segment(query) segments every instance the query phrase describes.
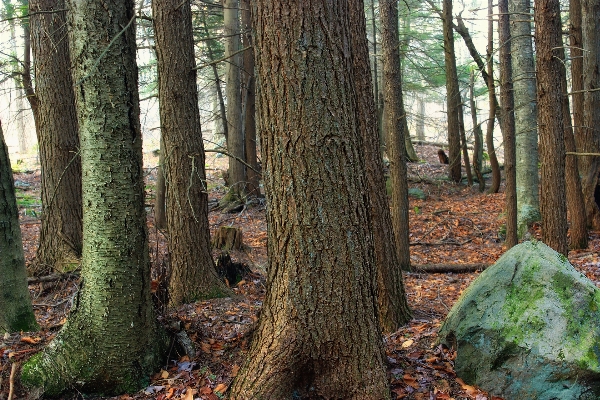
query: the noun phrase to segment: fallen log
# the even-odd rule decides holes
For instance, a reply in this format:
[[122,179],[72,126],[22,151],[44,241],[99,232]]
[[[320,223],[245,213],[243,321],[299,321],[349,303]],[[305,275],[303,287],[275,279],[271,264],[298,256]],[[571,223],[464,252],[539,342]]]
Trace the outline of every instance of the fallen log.
[[438,273],[447,273],[445,272],[460,273],[483,271],[493,264],[473,263],[475,264],[422,264],[412,265],[412,271],[415,272]]
[[65,280],[74,278],[78,278],[80,276],[79,272],[74,272],[70,273],[66,273],[54,274],[44,276],[34,277],[27,277],[27,284],[35,284],[45,282],[53,282],[61,280]]

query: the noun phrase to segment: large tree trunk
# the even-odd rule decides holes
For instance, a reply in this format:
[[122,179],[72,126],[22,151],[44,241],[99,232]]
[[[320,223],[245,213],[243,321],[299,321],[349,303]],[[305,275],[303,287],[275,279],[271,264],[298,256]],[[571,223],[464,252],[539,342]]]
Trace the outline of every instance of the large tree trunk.
[[539,201],[538,139],[537,126],[536,79],[531,33],[531,7],[530,0],[510,0],[508,5],[510,16],[510,27],[512,58],[512,77],[514,97],[515,138],[516,150],[516,185],[517,207],[517,233],[520,238],[525,234],[532,223],[540,220]]
[[179,0],[153,0],[152,4],[157,58],[162,141],[164,145],[167,194],[167,211],[168,245],[171,263],[169,287],[169,304],[175,306],[188,302],[230,294],[229,290],[217,275],[210,250],[210,239],[208,219],[208,198],[204,165],[205,160],[197,96],[191,8],[188,2],[182,4]]
[[[587,153],[600,153],[600,50],[598,44],[600,40],[600,0],[582,0],[582,30],[584,54],[583,59],[584,101],[584,127],[581,131],[581,151]],[[596,230],[600,229],[600,210],[595,199],[595,194],[598,184],[598,176],[600,172],[600,157],[586,157],[581,158],[581,169],[585,178],[583,182],[583,189],[586,206],[587,220],[589,226]]]
[[387,152],[390,163],[391,203],[391,215],[396,245],[396,249],[401,269],[410,270],[409,236],[408,199],[408,191],[407,170],[405,158],[405,144],[404,135],[408,133],[404,131],[404,124],[405,116],[402,101],[402,81],[400,63],[398,31],[398,4],[396,0],[380,0],[380,12],[382,32],[383,66],[383,86],[385,101],[385,131],[387,135]]
[[258,105],[265,167],[265,190],[267,198],[268,247],[269,261],[266,297],[247,361],[233,385],[230,399],[291,399],[295,393],[300,397],[358,399],[388,399],[389,395],[377,315],[376,274],[364,165],[362,139],[359,129],[352,61],[350,12],[348,2],[315,0],[290,2],[259,0],[255,2],[256,52],[258,80],[261,86]]
[[[410,319],[410,312],[408,307],[402,279],[402,263],[398,260],[395,238],[385,185],[384,168],[379,146],[377,119],[377,111],[375,107],[368,57],[368,45],[365,40],[366,24],[363,8],[363,1],[358,0],[350,3],[352,31],[352,50],[357,97],[358,117],[359,126],[363,141],[368,189],[370,197],[370,211],[377,267],[378,297],[380,323],[384,332],[393,332]],[[407,241],[405,250],[407,254],[402,258],[403,262],[409,262],[408,245],[408,229],[403,234]]]
[[499,0],[498,4],[499,14],[499,18],[498,29],[499,33],[500,77],[501,83],[500,92],[502,111],[502,129],[504,145],[505,189],[506,219],[506,238],[505,243],[508,250],[518,244],[517,231],[517,209],[516,186],[516,173],[515,166],[516,162],[515,145],[515,127],[514,104],[512,76],[511,38],[509,25],[508,0]]
[[[583,136],[583,130],[585,129],[584,114],[584,102],[583,59],[584,55],[583,48],[582,25],[582,9],[580,0],[569,0],[569,18],[570,22],[569,29],[569,49],[571,65],[571,81],[573,117],[573,133],[575,140],[577,151],[584,151]],[[589,169],[589,159],[582,158],[578,160],[578,165],[580,176]]]
[[538,127],[540,138],[541,172],[541,191],[540,208],[542,219],[543,234],[542,238],[544,242],[558,252],[566,256],[568,252],[567,233],[567,211],[565,193],[565,150],[563,118],[562,112],[556,112],[562,109],[562,91],[561,74],[564,74],[564,67],[560,58],[560,51],[562,44],[561,33],[560,5],[558,0],[537,0],[535,10],[535,34],[537,54],[537,69]]
[[0,232],[0,274],[1,278],[0,283],[0,331],[5,332],[32,331],[38,329],[33,310],[27,284],[27,279],[19,219],[14,187],[14,183],[9,156],[2,129],[0,124],[0,218],[2,222]]
[[[33,357],[24,365],[21,380],[26,386],[40,388],[48,395],[57,395],[66,390],[112,394],[137,391],[147,382],[148,376],[162,361],[166,344],[154,317],[150,292],[150,275],[142,166],[142,153],[137,72],[135,54],[136,48],[133,0],[109,3],[72,0],[69,4],[69,34],[81,144],[84,234],[81,271],[82,286],[66,324],[57,336],[44,350]],[[107,47],[108,39],[112,39],[111,46]]]
[[454,34],[452,24],[452,0],[443,0],[443,10],[442,15],[444,39],[444,48],[446,75],[446,98],[447,108],[449,159],[449,180],[456,182],[461,182],[461,166],[460,139],[458,109],[459,100],[460,96],[457,79],[452,78],[457,76],[454,46]]
[[35,68],[35,91],[25,78],[28,97],[32,106],[38,139],[41,170],[41,189],[42,213],[39,245],[32,270],[37,274],[69,270],[78,266],[81,255],[82,233],[81,161],[79,151],[79,134],[70,64],[66,25],[66,11],[56,11],[65,9],[65,0],[31,0],[30,5],[31,12],[32,46]]
[[246,191],[246,166],[238,160],[245,161],[244,136],[242,125],[241,72],[242,56],[239,52],[241,45],[239,11],[239,0],[224,0],[225,48],[225,55],[228,59],[226,88],[228,133],[227,138],[227,150],[233,157],[229,157],[229,180],[230,184],[229,193],[222,200],[222,205],[226,207],[243,201]]
[[487,73],[488,79],[487,83],[489,99],[489,116],[486,131],[486,145],[492,171],[492,180],[491,185],[487,193],[497,193],[499,189],[501,181],[501,176],[499,164],[495,150],[494,141],[494,131],[495,119],[498,115],[498,103],[495,92],[495,84],[493,76],[493,56],[494,52],[493,47],[493,0],[488,0],[488,43],[486,52],[487,56]]
[[244,129],[245,151],[245,160],[252,168],[246,168],[247,180],[247,185],[246,189],[249,196],[261,197],[259,168],[257,158],[257,144],[255,95],[256,81],[254,73],[255,66],[254,55],[254,51],[252,47],[252,28],[250,4],[250,0],[241,0],[241,7],[243,35],[242,34],[244,48],[249,48],[243,52],[243,67],[244,73],[242,74],[244,81]]

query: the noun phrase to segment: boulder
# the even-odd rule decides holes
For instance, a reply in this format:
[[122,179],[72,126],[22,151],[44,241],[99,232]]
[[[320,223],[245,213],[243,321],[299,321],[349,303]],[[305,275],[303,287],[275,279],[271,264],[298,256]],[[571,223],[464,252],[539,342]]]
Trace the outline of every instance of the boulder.
[[478,386],[494,395],[509,399],[561,399],[600,399],[600,290],[588,279],[572,267],[566,258],[540,242],[525,242],[506,252],[495,264],[484,271],[465,291],[449,313],[438,333],[440,342],[457,350],[455,365],[456,374],[467,383]]

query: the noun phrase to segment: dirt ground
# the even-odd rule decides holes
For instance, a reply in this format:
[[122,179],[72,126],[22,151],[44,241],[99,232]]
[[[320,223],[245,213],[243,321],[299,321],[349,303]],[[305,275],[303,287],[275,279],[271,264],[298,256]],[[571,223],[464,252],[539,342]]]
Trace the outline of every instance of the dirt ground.
[[[416,146],[417,152],[424,162],[409,164],[409,188],[420,188],[425,198],[410,197],[410,224],[411,262],[418,269],[404,274],[404,282],[413,319],[398,331],[384,337],[388,364],[388,376],[393,399],[494,399],[491,395],[461,381],[456,375],[453,367],[454,353],[436,344],[438,328],[446,315],[461,293],[478,275],[479,271],[467,273],[427,273],[420,271],[417,266],[435,264],[493,264],[504,251],[501,235],[504,194],[481,194],[476,189],[439,179],[446,175],[446,166],[439,164],[436,146]],[[159,318],[167,325],[178,319],[195,345],[196,353],[194,357],[171,355],[163,369],[153,376],[148,387],[138,392],[111,398],[116,399],[201,399],[214,400],[227,398],[227,389],[241,367],[248,348],[249,336],[255,325],[265,292],[265,270],[267,265],[265,207],[264,202],[252,205],[234,214],[223,214],[215,208],[218,199],[225,194],[221,173],[227,161],[212,154],[207,158],[207,173],[211,211],[209,217],[212,232],[224,225],[239,227],[243,233],[244,250],[231,252],[232,260],[248,265],[252,272],[233,288],[237,297],[186,304],[176,310],[168,310]],[[28,394],[18,383],[19,366],[52,339],[65,321],[78,288],[77,276],[66,279],[30,284],[36,317],[42,329],[38,332],[22,332],[5,335],[0,341],[0,400],[7,399],[12,386],[13,399],[28,399]],[[14,174],[19,197],[28,199],[20,209],[25,253],[28,264],[32,260],[36,249],[39,227],[39,171]],[[587,250],[571,252],[568,257],[572,264],[596,284],[600,285],[599,258],[600,232],[591,232],[590,246]],[[153,272],[166,260],[166,241],[164,235],[153,226],[152,207],[148,206],[148,221]],[[155,171],[147,170],[148,204],[152,204]],[[531,238],[539,237],[539,225],[530,230]],[[84,398],[76,394],[70,394],[63,399]]]

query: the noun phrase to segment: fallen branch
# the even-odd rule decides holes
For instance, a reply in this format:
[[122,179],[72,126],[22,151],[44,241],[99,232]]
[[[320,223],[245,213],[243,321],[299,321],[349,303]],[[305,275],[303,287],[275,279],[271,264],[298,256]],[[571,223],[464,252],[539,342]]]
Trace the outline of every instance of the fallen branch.
[[428,264],[412,265],[413,272],[441,273],[446,272],[460,273],[482,271],[489,267],[492,264],[475,263],[477,264]]
[[65,280],[75,278],[77,278],[81,275],[77,272],[70,273],[54,274],[44,276],[36,277],[27,277],[27,284],[35,284],[45,282],[53,282],[61,280]]
[[411,241],[410,246],[440,246],[444,245],[461,246],[468,243],[472,241],[474,239],[468,239],[462,242],[450,241],[428,242],[422,242],[418,241],[412,242]]
[[12,364],[10,376],[9,381],[9,392],[7,400],[12,400],[14,392],[14,381],[16,373],[17,368],[17,364],[18,363],[14,362]]

